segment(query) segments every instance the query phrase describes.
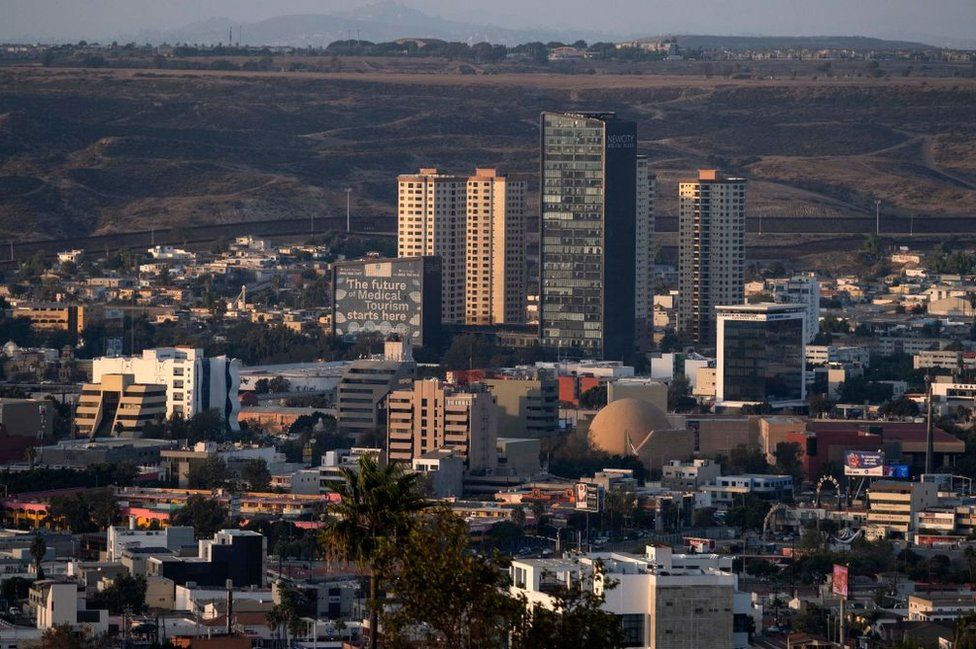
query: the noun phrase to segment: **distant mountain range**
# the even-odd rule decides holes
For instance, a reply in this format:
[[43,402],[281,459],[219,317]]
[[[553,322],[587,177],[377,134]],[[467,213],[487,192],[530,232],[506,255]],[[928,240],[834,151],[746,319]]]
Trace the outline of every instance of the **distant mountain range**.
[[[496,44],[514,45],[535,41],[550,42],[656,40],[660,36],[651,36],[662,27],[635,21],[628,33],[587,30],[541,28],[530,26],[508,27],[449,19],[426,13],[395,0],[379,0],[354,8],[349,5],[362,0],[321,0],[321,13],[283,15],[254,22],[243,22],[232,17],[215,17],[172,28],[145,28],[122,33],[108,28],[98,32],[58,36],[39,33],[11,33],[0,27],[1,38],[8,42],[73,42],[81,38],[97,42],[178,43],[209,45],[233,43],[255,46],[323,47],[336,40],[357,39],[380,42],[406,38],[435,38],[472,44],[485,41]],[[763,49],[768,48],[848,48],[856,50],[937,47],[976,48],[976,39],[949,39],[923,33],[896,34],[897,40],[852,36],[677,35],[678,43],[685,48]]]
[[690,49],[721,49],[738,50],[761,49],[842,49],[861,50],[884,49],[923,49],[933,47],[925,43],[895,40],[889,40],[860,36],[727,36],[705,35],[678,35],[676,39],[680,47]]
[[538,29],[514,29],[460,22],[430,15],[397,2],[386,0],[355,9],[322,14],[285,15],[243,25],[228,18],[215,18],[168,30],[144,30],[132,36],[136,42],[209,44],[226,43],[232,31],[234,42],[251,45],[290,46],[324,46],[336,40],[355,39],[382,42],[408,37],[421,37],[473,43],[485,41],[497,44],[514,45],[531,41],[576,40],[613,40],[612,36],[606,34]]
[[[232,42],[250,45],[321,47],[338,40],[355,39],[382,42],[411,37],[439,39],[472,43],[485,41],[497,44],[513,45],[535,41],[573,42],[580,39],[590,42],[634,40],[634,36],[596,32],[541,29],[530,28],[516,29],[455,21],[431,15],[392,0],[382,0],[359,8],[319,14],[284,15],[256,22],[242,24],[229,18],[213,18],[168,30],[143,30],[135,34],[120,36],[118,41],[133,40],[137,42],[211,44]],[[815,36],[807,37],[682,35],[677,37],[680,45],[686,48],[706,48],[751,49],[796,47],[813,49],[826,48],[878,49],[931,47],[922,43],[906,41],[894,41],[858,36]]]

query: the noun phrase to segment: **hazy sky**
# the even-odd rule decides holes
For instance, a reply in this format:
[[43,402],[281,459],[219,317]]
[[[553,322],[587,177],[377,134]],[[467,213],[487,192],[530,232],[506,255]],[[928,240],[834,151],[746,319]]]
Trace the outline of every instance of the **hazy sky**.
[[[941,38],[973,38],[976,33],[976,0],[493,0],[489,3],[466,0],[403,0],[403,4],[453,20],[515,28],[589,29],[619,36],[681,33],[795,35],[860,35],[899,38],[927,36],[931,42]],[[72,39],[103,39],[109,36],[182,26],[188,23],[213,17],[226,17],[245,23],[279,15],[298,13],[327,13],[369,3],[365,0],[0,0],[0,39],[26,35]]]

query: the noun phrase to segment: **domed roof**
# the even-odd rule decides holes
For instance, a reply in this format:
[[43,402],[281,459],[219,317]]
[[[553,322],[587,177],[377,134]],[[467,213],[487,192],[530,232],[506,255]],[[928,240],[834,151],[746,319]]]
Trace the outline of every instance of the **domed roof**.
[[589,440],[593,448],[615,455],[635,455],[652,432],[658,430],[673,430],[673,426],[668,420],[666,414],[658,407],[646,401],[633,398],[625,398],[613,401],[599,411],[590,424],[589,429]]

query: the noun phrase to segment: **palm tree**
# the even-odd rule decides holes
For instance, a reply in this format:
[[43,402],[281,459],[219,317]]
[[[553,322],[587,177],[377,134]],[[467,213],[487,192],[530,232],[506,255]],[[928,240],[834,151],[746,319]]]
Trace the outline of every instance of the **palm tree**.
[[31,544],[29,551],[34,561],[36,568],[37,580],[43,580],[45,576],[42,565],[43,560],[46,554],[47,548],[46,544],[43,538],[40,534],[37,534]]
[[976,581],[976,551],[970,546],[965,549],[964,553],[964,557],[966,561],[970,576],[971,581]]
[[274,605],[271,610],[266,613],[266,622],[272,633],[275,639],[274,646],[280,646],[282,640],[280,631],[286,620],[285,611],[278,605]]
[[418,484],[419,474],[406,474],[396,462],[380,467],[375,459],[369,456],[362,456],[357,470],[342,468],[343,480],[335,489],[341,499],[332,509],[334,517],[328,526],[321,532],[320,544],[326,556],[356,563],[369,576],[369,649],[377,649],[379,604],[378,595],[380,574],[385,564],[385,551],[391,541],[407,532],[415,514],[421,511],[426,505]]

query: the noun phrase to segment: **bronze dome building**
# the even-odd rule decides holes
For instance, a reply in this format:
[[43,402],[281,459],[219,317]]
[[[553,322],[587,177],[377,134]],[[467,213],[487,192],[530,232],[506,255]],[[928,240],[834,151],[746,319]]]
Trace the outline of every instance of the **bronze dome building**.
[[636,398],[624,398],[612,402],[600,410],[589,424],[588,439],[592,448],[614,455],[637,456],[647,469],[658,469],[671,460],[689,460],[694,454],[694,440],[692,432],[683,428],[675,428],[663,411],[651,403]]

